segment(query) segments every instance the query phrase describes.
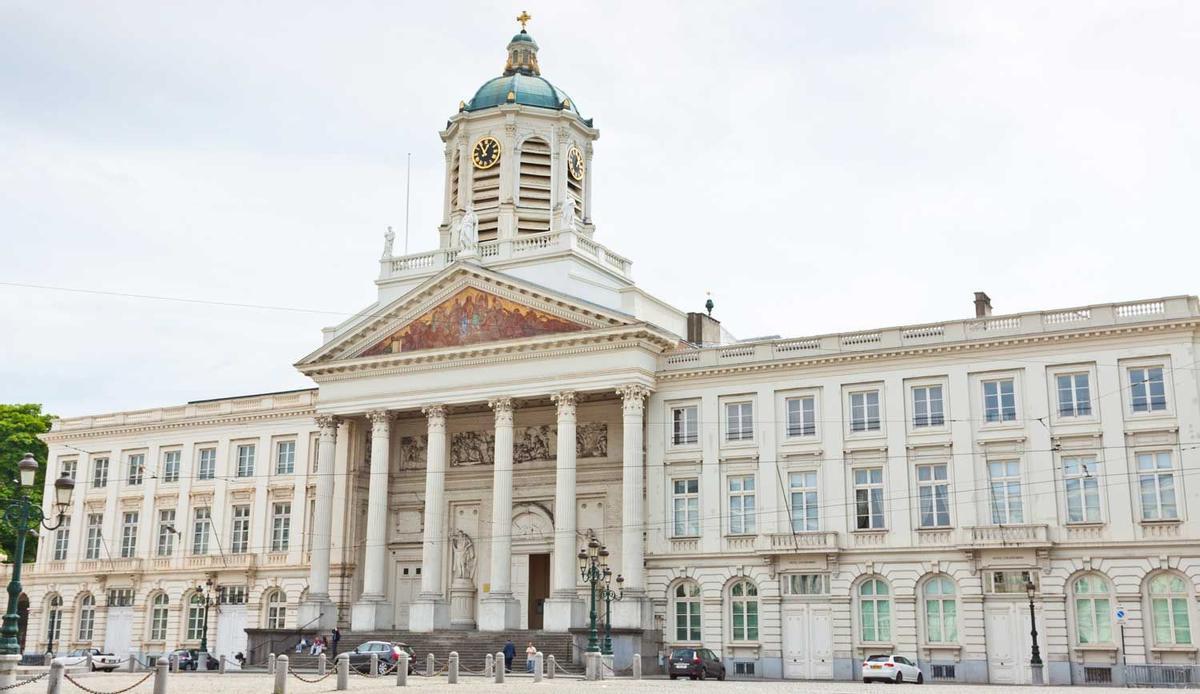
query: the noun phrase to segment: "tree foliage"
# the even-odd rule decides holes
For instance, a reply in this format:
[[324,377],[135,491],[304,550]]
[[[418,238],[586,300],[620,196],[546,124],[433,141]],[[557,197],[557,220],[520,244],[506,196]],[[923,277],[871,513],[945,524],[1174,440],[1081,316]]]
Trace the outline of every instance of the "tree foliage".
[[[23,490],[31,500],[40,505],[47,466],[47,445],[37,436],[50,430],[52,415],[43,413],[41,404],[0,404],[0,505],[6,505],[9,500],[20,494],[18,464],[25,453],[32,453],[40,465],[33,489]],[[8,521],[0,521],[0,551],[6,556],[10,555],[15,544],[16,534]],[[34,534],[26,538],[25,561],[32,561],[36,555],[37,543]]]

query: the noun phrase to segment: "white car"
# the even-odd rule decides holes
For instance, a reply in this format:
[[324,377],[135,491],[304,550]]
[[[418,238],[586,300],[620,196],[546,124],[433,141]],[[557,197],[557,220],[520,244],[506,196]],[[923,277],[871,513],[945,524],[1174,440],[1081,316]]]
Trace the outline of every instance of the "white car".
[[875,681],[885,681],[895,683],[913,682],[919,684],[923,684],[923,676],[914,662],[902,656],[892,655],[870,655],[862,664],[862,678],[864,683],[869,683]]
[[55,659],[69,667],[88,666],[88,656],[91,655],[91,671],[98,671],[113,672],[120,664],[121,660],[112,654],[99,652],[101,651],[95,648],[75,649],[64,656],[60,656]]

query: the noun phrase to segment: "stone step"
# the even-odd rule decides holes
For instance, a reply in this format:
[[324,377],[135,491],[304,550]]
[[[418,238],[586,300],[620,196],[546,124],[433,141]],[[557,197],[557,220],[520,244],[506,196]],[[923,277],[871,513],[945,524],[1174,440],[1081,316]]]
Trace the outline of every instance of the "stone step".
[[[525,647],[531,641],[546,656],[553,654],[561,667],[575,673],[583,670],[572,663],[572,648],[573,638],[570,634],[556,633],[533,630],[517,630],[505,632],[486,632],[454,630],[423,633],[400,631],[356,632],[344,633],[339,643],[339,652],[350,652],[363,642],[375,640],[406,643],[414,650],[417,660],[417,667],[423,669],[427,654],[432,653],[439,667],[447,661],[450,651],[458,652],[461,665],[474,671],[482,668],[487,655],[501,651],[506,640],[511,639],[516,647],[514,670],[524,671],[525,667]],[[306,652],[297,655],[294,650],[287,653],[291,667],[299,669],[316,669],[319,657]],[[327,665],[332,668],[332,654],[327,650]]]

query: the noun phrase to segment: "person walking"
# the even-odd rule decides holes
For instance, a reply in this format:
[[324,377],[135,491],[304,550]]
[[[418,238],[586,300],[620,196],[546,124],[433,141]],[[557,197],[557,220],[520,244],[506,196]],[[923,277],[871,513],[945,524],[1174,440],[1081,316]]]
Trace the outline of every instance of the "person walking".
[[528,644],[526,651],[526,671],[531,674],[534,670],[535,662],[535,657],[537,653],[537,649],[531,640]]
[[505,662],[505,672],[511,672],[513,662],[515,658],[515,646],[510,638],[508,639],[503,648],[503,654]]
[[332,632],[332,655],[336,657],[338,650],[338,645],[341,638],[340,630],[335,626]]

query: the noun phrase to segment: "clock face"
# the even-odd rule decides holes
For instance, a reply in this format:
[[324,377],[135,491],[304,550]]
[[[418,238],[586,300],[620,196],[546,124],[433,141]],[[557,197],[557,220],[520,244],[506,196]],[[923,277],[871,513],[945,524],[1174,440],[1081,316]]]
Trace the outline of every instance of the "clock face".
[[472,159],[475,167],[479,169],[487,169],[492,167],[499,162],[501,153],[501,147],[499,142],[494,138],[489,136],[480,139],[475,145],[472,151]]
[[568,151],[567,162],[568,170],[571,177],[577,181],[582,181],[585,171],[584,161],[581,153],[576,147],[572,146]]

